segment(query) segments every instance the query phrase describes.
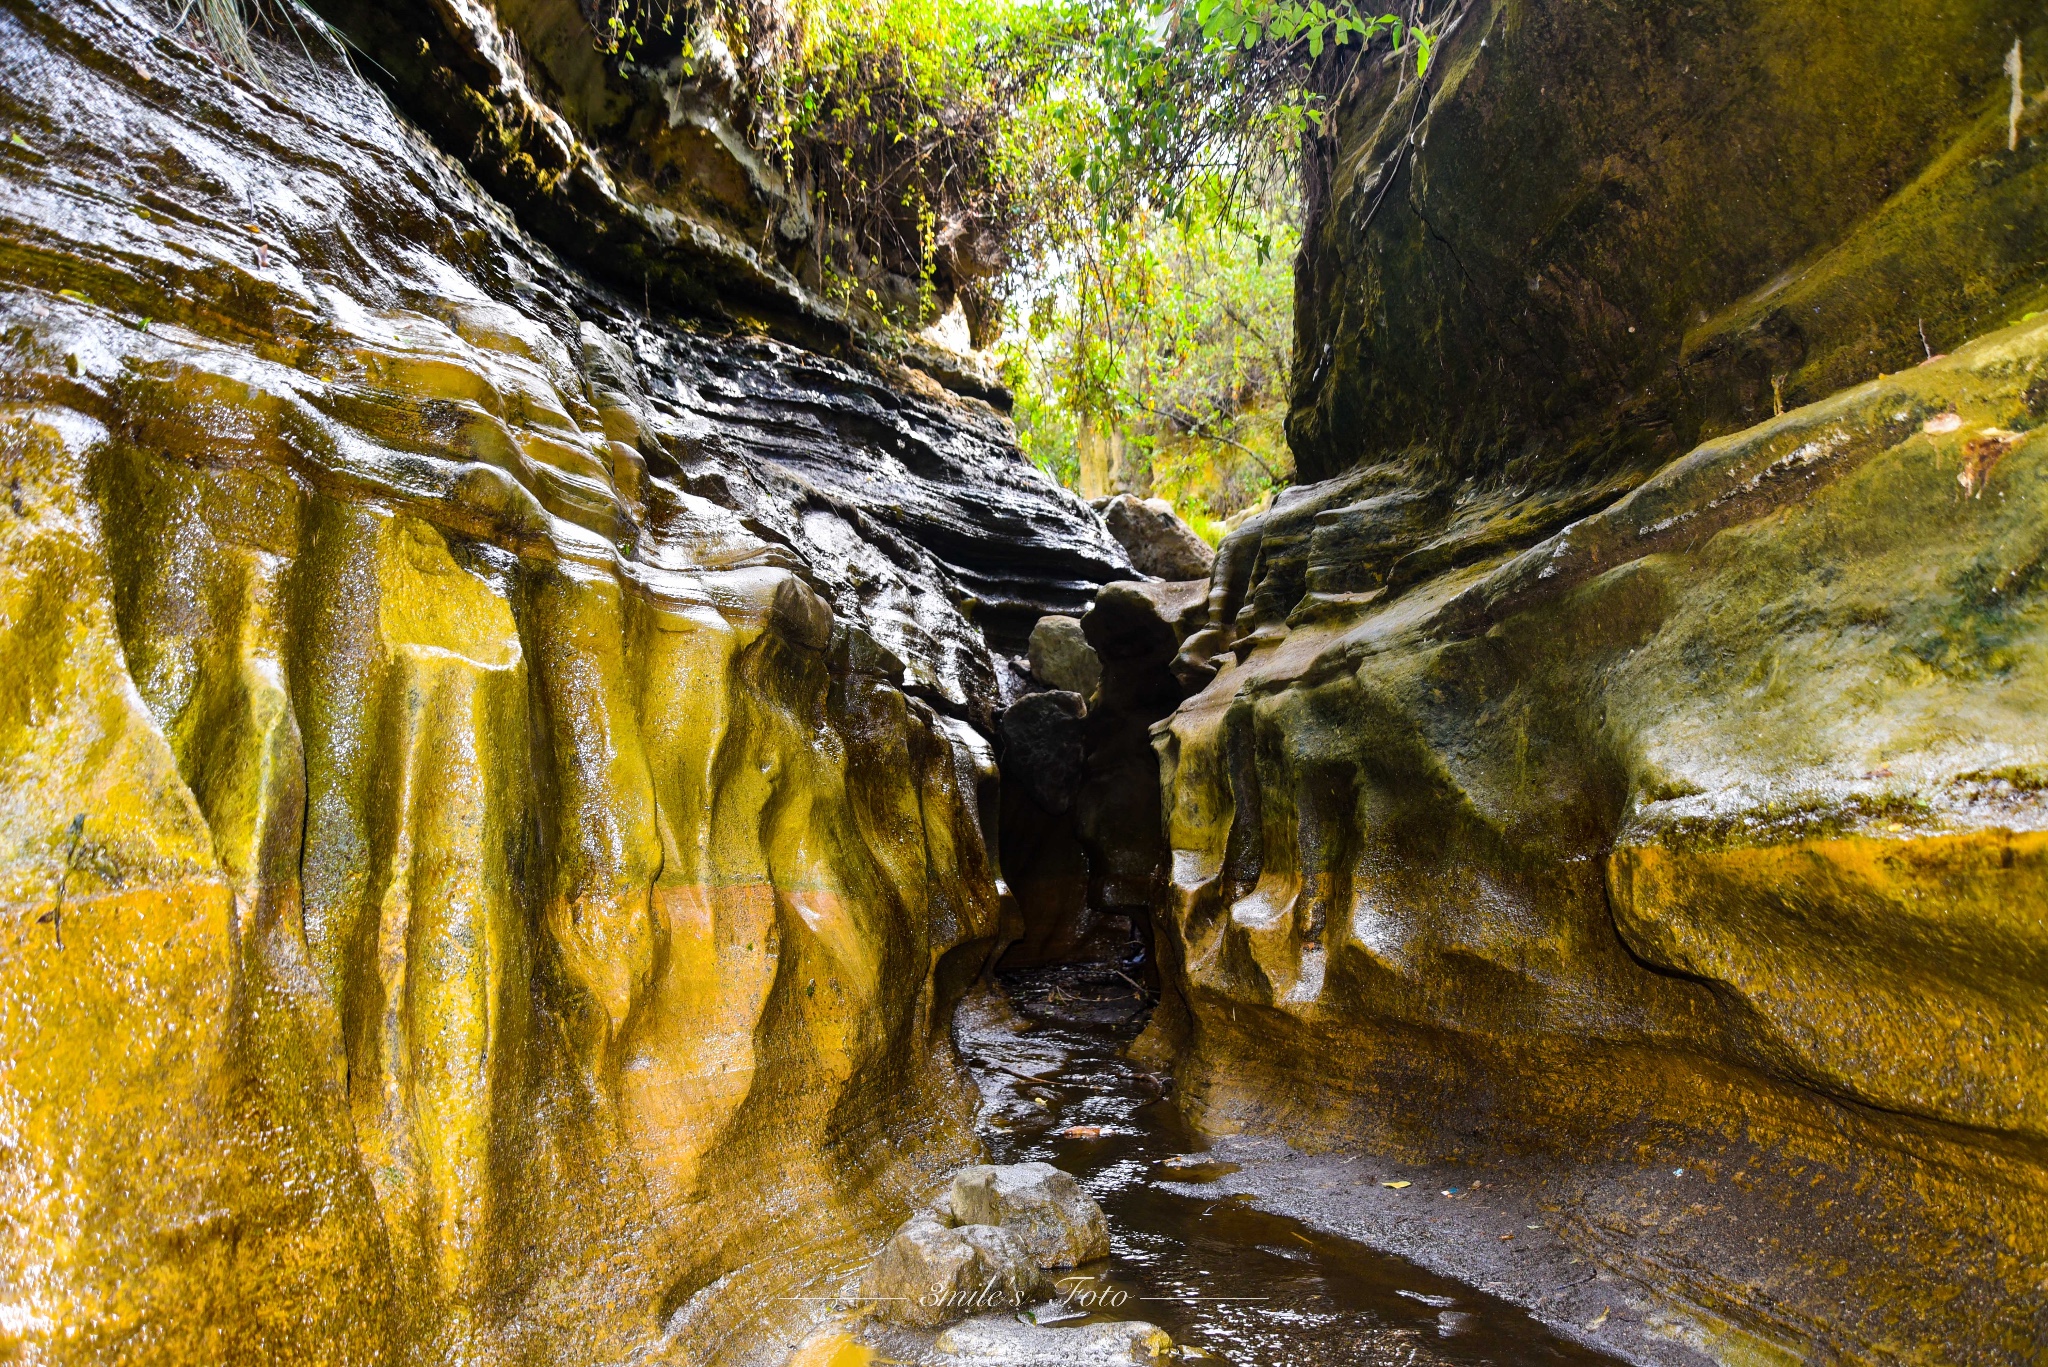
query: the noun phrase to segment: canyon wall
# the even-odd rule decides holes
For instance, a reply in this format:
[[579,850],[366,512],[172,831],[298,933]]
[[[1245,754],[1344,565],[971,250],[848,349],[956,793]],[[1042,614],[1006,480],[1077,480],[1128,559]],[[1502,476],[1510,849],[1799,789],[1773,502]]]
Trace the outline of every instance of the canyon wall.
[[[571,270],[468,177],[505,143],[407,125],[357,68],[396,80],[367,30],[347,46],[311,22],[259,35],[262,76],[234,76],[153,8],[85,0],[0,2],[0,738],[0,870],[7,916],[0,987],[0,1358],[49,1363],[779,1361],[811,1312],[799,1297],[859,1260],[939,1174],[974,1154],[970,1095],[944,1042],[952,1006],[997,940],[1002,894],[991,854],[993,716],[1005,700],[983,628],[1076,603],[1129,567],[1086,509],[1019,460],[1001,415],[919,373],[832,342],[832,314],[709,222],[632,198],[560,117],[526,110],[575,169],[533,179],[528,209],[586,259],[611,251],[627,291]],[[456,4],[406,16],[485,42],[490,12]],[[630,228],[666,250],[663,273],[631,269],[618,245]]]
[[2047,321],[2029,312],[2048,291],[2048,127],[2036,76],[2013,98],[2008,53],[2048,55],[2037,13],[2014,6],[1621,5],[1485,0],[1452,11],[1428,81],[1347,54],[1324,74],[1340,102],[1313,164],[1291,434],[1310,477],[1220,548],[1207,617],[1176,667],[1205,688],[1156,731],[1173,862],[1166,955],[1182,1003],[1142,1045],[1180,1058],[1184,1103],[1207,1128],[1508,1170],[1536,1184],[1571,1243],[1669,1308],[1673,1327],[1725,1362],[2037,1363],[2048,1340],[2048,742]]

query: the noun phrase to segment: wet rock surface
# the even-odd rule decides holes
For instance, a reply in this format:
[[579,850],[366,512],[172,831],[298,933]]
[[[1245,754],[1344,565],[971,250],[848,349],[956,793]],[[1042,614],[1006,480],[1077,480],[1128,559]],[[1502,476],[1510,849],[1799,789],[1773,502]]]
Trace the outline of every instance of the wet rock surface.
[[995,1219],[967,1219],[952,1223],[925,1211],[912,1217],[883,1247],[862,1283],[862,1299],[886,1322],[912,1327],[938,1327],[975,1312],[993,1309],[1012,1313],[1042,1299],[1051,1287],[1025,1235]]
[[[975,1155],[968,1094],[930,1035],[999,934],[998,874],[984,839],[999,702],[988,637],[1086,598],[1127,563],[1087,510],[1019,459],[998,414],[862,357],[691,328],[566,267],[319,42],[260,36],[267,90],[166,34],[160,10],[64,0],[0,6],[0,447],[9,479],[0,534],[0,674],[16,709],[1,738],[0,871],[11,930],[0,1012],[8,1312],[0,1349],[49,1363],[502,1361],[607,1362],[781,1343],[813,1315],[804,1285],[866,1255],[931,1183]],[[479,6],[400,18],[487,22]],[[467,60],[431,41],[428,65]]]
[[[1451,13],[1426,80],[1383,67],[1335,86],[1331,133],[1312,152],[1290,438],[1303,478],[1219,547],[1207,611],[1171,667],[1194,693],[1157,734],[1173,876],[1159,954],[1168,988],[1138,1056],[1177,1067],[1185,1110],[1202,1130],[1338,1156],[1313,1162],[1246,1151],[1232,1191],[1415,1251],[1496,1173],[1564,1251],[1633,1288],[1606,1320],[1693,1326],[1688,1342],[1719,1360],[2033,1363],[2047,1339],[2040,1029],[2044,625],[2039,563],[2048,337],[2041,324],[2040,105],[2010,99],[2009,70],[2046,40],[2038,13],[1990,2],[1860,22],[1829,6],[1584,8],[1511,3]],[[1300,1191],[1348,1156],[1413,1185],[1355,1201]],[[1916,57],[1875,71],[1894,25],[1914,25]],[[1414,1205],[1425,1181],[1461,1194]]]
[[[1084,759],[1084,701],[1079,693],[1051,691],[1031,694],[1011,705],[1002,715],[999,732],[1003,745],[1003,766],[1006,779],[1046,813],[1058,815],[1070,810]],[[1016,861],[1020,868],[1035,861],[1022,859]]]
[[1324,483],[1361,463],[1419,450],[1435,479],[1500,475],[1526,493],[1629,473],[1639,479],[1700,443],[1945,351],[2037,308],[2048,225],[2041,105],[2025,102],[2013,128],[2006,61],[2017,40],[2028,58],[2048,50],[2048,29],[2038,11],[2002,0],[1892,9],[1867,17],[1811,0],[1769,6],[1655,2],[1634,8],[1561,11],[1538,0],[1515,1],[1450,15],[1429,80],[1407,80],[1399,64],[1327,65],[1332,124],[1310,155],[1289,439],[1304,483]]
[[1077,628],[1057,627],[1060,639],[1074,638],[1100,676],[1085,716],[1071,729],[1054,715],[1054,705],[1027,698],[1012,709],[1022,738],[1061,729],[1072,764],[1047,762],[1047,745],[1034,740],[1004,751],[1003,862],[1018,893],[1020,925],[1003,961],[1014,968],[1077,958],[1126,962],[1141,973],[1153,954],[1152,912],[1163,902],[1168,860],[1159,796],[1158,763],[1148,731],[1189,692],[1171,667],[1184,639],[1208,615],[1208,581],[1122,581],[1103,586]]
[[[1573,1251],[1651,1290],[1643,1315],[1710,1323],[1713,1354],[2029,1362],[2048,1329],[2037,1294],[2048,1174],[2034,1155],[2047,1076],[2036,1066],[2040,792],[2044,606],[2034,579],[2048,332],[2034,320],[1702,446],[1632,487],[1522,494],[1474,485],[1437,499],[1433,528],[1366,515],[1390,490],[1428,486],[1428,472],[1393,461],[1289,492],[1222,550],[1206,625],[1177,661],[1217,671],[1159,734],[1174,869],[1167,956],[1188,1015],[1162,1014],[1146,1056],[1180,1059],[1185,1104],[1201,1127],[1428,1164],[1532,1163],[1546,1171]],[[1638,1200],[1596,1175],[1634,1171],[1700,1174],[1697,1184]]]
[[943,1333],[934,1345],[945,1361],[998,1364],[1004,1367],[1136,1367],[1173,1360],[1173,1345],[1169,1336],[1156,1326],[1143,1322],[1106,1323],[1073,1328],[1045,1328],[997,1319],[960,1325]]
[[912,1215],[883,1247],[863,1278],[860,1301],[884,1323],[930,1329],[985,1311],[1019,1312],[1048,1297],[1056,1284],[1040,1270],[1069,1268],[1108,1256],[1108,1235],[1102,1211],[1068,1174],[1042,1162],[1013,1165],[974,1165],[959,1170],[929,1207]]
[[[1111,1260],[1062,1279],[1055,1302],[1032,1312],[1039,1324],[1081,1325],[1138,1319],[1156,1324],[1172,1338],[1183,1360],[1251,1364],[1318,1362],[1588,1364],[1613,1360],[1583,1343],[1669,1367],[1699,1367],[1706,1359],[1618,1312],[1592,1331],[1551,1307],[1544,1298],[1594,1274],[1567,1251],[1526,1281],[1503,1276],[1535,1258],[1531,1248],[1498,1242],[1505,1223],[1496,1211],[1420,1233],[1397,1258],[1336,1236],[1333,1222],[1268,1215],[1263,1192],[1317,1195],[1369,1186],[1396,1173],[1373,1168],[1369,1180],[1334,1155],[1329,1169],[1292,1168],[1282,1144],[1227,1144],[1208,1151],[1178,1115],[1170,1079],[1130,1060],[1128,1048],[1155,1001],[1104,967],[1066,966],[1003,974],[1008,1003],[996,1010],[978,996],[963,1005],[958,1027],[963,1050],[982,1088],[981,1126],[999,1160],[1039,1159],[1073,1172],[1106,1213],[1111,1239]],[[1518,1239],[1543,1240],[1519,1228],[1549,1215],[1518,1220]],[[1461,1215],[1472,1215],[1471,1203],[1445,1202]],[[1401,1222],[1414,1233],[1412,1208]],[[1552,1329],[1508,1301],[1528,1307]]]
[[1066,1268],[1109,1256],[1108,1232],[1101,1209],[1078,1185],[1071,1175],[1043,1162],[1001,1165],[979,1165],[954,1174],[949,1194],[954,1217],[964,1224],[998,1224],[1016,1235],[1041,1267]]
[[1040,619],[1033,627],[1029,641],[1028,658],[1032,679],[1048,688],[1076,694],[1085,701],[1093,698],[1101,681],[1102,667],[1077,618],[1050,614]]

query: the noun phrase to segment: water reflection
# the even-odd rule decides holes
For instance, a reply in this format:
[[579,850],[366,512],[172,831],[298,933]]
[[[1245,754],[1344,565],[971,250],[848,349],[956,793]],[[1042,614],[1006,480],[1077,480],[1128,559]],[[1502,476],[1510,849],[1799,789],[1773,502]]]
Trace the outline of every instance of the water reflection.
[[1237,1166],[1206,1160],[1165,1095],[1166,1085],[1123,1059],[1142,1002],[1112,974],[1069,969],[1014,975],[1007,985],[1035,1028],[1019,1034],[974,1011],[963,1014],[959,1040],[983,1092],[982,1121],[995,1162],[1048,1161],[1073,1173],[1106,1210],[1112,1233],[1112,1258],[1066,1280],[1063,1300],[1039,1320],[1069,1324],[1137,1318],[1160,1324],[1189,1358],[1236,1367],[1298,1367],[1305,1363],[1441,1364],[1596,1364],[1615,1360],[1554,1335],[1519,1308],[1416,1267],[1201,1189]]

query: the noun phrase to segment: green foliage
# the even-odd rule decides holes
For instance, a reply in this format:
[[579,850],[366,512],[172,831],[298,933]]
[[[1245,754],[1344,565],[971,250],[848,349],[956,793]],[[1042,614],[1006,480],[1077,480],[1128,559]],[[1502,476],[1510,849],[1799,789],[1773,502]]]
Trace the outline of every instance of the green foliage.
[[[641,55],[650,37],[657,33],[665,36],[674,35],[677,15],[672,0],[604,0],[595,10],[592,21],[598,48],[610,55],[631,61]],[[686,60],[695,54],[686,52]]]
[[598,44],[621,58],[693,62],[704,33],[716,33],[736,59],[759,141],[778,150],[790,181],[808,195],[815,225],[810,265],[826,290],[884,329],[917,330],[958,300],[977,346],[995,339],[1012,313],[1003,364],[1018,399],[1018,431],[1032,457],[1071,483],[1080,477],[1082,449],[1106,432],[1123,442],[1125,476],[1175,494],[1194,515],[1227,515],[1288,476],[1277,407],[1285,390],[1296,154],[1325,118],[1311,77],[1343,51],[1349,80],[1378,42],[1395,80],[1428,73],[1433,41],[1417,0],[1402,14],[1367,14],[1351,0],[691,0],[687,12],[667,9],[675,0],[602,0]]
[[1190,205],[1184,218],[1140,217],[1069,253],[1023,300],[1024,326],[1013,329],[1000,349],[1006,380],[1017,395],[1016,422],[1027,454],[1069,485],[1081,482],[1085,434],[1115,434],[1120,468],[1106,472],[1117,485],[1168,498],[1196,526],[1240,512],[1289,477],[1291,466],[1282,429],[1291,336],[1291,260],[1296,229],[1276,214],[1246,223],[1224,215],[1216,201]]
[[1215,48],[1255,48],[1262,42],[1305,43],[1310,60],[1319,59],[1328,45],[1341,47],[1354,36],[1364,46],[1383,34],[1390,35],[1393,49],[1402,51],[1411,36],[1414,40],[1417,77],[1427,74],[1435,40],[1426,28],[1411,25],[1400,16],[1390,13],[1367,19],[1349,0],[1340,0],[1334,5],[1315,0],[1305,4],[1295,0],[1198,0],[1196,20],[1206,43]]
[[[792,182],[808,188],[817,220],[818,263],[852,304],[874,303],[891,322],[907,324],[958,296],[989,336],[1003,297],[1048,258],[1141,216],[1248,223],[1262,215],[1303,134],[1321,123],[1321,111],[1304,86],[1316,60],[1333,47],[1358,50],[1384,36],[1427,69],[1428,33],[1395,14],[1368,16],[1345,0],[1100,0],[600,0],[593,12],[594,41],[617,59],[660,65],[680,56],[687,72],[713,34],[734,54],[759,140],[779,150]],[[914,282],[885,300],[890,275]]]

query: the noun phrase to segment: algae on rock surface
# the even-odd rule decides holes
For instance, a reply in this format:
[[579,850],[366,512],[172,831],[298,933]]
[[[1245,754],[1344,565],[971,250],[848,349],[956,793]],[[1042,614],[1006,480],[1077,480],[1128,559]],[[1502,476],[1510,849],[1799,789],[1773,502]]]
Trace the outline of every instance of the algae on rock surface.
[[2048,51],[2039,9],[2013,0],[1913,0],[1897,4],[1485,0],[1449,9],[1427,81],[1399,79],[1389,66],[1326,60],[1331,119],[1311,148],[1289,434],[1304,481],[1329,480],[1364,458],[1425,443],[1443,468],[1555,483],[1595,468],[1646,472],[1703,440],[1772,415],[1774,384],[1795,407],[2005,324],[2048,298],[2038,266],[2043,254],[2041,101],[2028,96],[2018,150],[2008,153],[2008,50]]
[[975,1155],[965,1087],[943,1042],[948,1013],[997,932],[1000,886],[986,839],[996,678],[983,627],[1077,605],[1126,562],[1084,507],[1021,462],[998,415],[885,367],[662,322],[561,267],[340,61],[280,40],[263,52],[276,94],[224,76],[140,9],[89,0],[0,5],[0,191],[0,565],[7,969],[0,997],[0,1202],[15,1233],[0,1259],[11,1302],[0,1352],[54,1362],[722,1359],[769,1353],[811,1313],[793,1294],[864,1254],[936,1177]]
[[[1185,1102],[1202,1124],[1422,1159],[1527,1161],[1580,1249],[1647,1288],[1718,1356],[1890,1362],[2038,1362],[2048,1203],[2044,766],[2043,421],[2048,413],[2048,325],[2013,320],[2041,293],[2037,104],[2027,103],[2011,153],[2002,57],[2039,16],[2009,6],[1562,6],[1512,1],[1460,10],[1427,85],[1361,79],[1337,109],[1302,263],[1293,437],[1315,484],[1288,491],[1220,547],[1206,619],[1175,668],[1209,684],[1157,732],[1172,857],[1169,959],[1185,1006],[1145,1046],[1156,1057],[1180,1045]],[[1651,1170],[1686,1173],[1684,1193],[1642,1180]]]
[[[237,82],[115,0],[0,0],[0,396],[1,870],[11,922],[0,1004],[0,1201],[11,1224],[0,1350],[51,1362],[760,1361],[802,1338],[812,1303],[975,1148],[946,1016],[1004,931],[989,748],[1014,655],[1043,616],[1072,616],[1102,668],[1094,699],[1028,700],[1046,739],[1042,810],[1011,832],[1063,946],[1162,892],[1164,1003],[1147,1057],[1180,1047],[1185,1103],[1203,1123],[1429,1156],[1546,1155],[1569,1238],[1687,1314],[1720,1356],[2031,1362],[2044,1342],[2044,979],[2042,420],[2048,419],[2048,322],[1994,330],[2041,292],[2035,102],[2011,147],[2002,58],[2037,16],[2000,3],[1872,9],[1499,2],[1455,12],[1426,86],[1365,77],[1339,99],[1304,259],[1295,438],[1312,475],[1225,541],[1209,581],[1096,589],[1132,567],[1087,509],[1028,468],[973,383],[876,362],[779,266],[727,232],[771,232],[789,206],[767,185],[626,185],[581,140],[613,128],[608,72],[554,43],[567,116],[544,105],[488,7],[320,6],[363,41],[423,134],[338,60],[267,46],[276,93]],[[778,333],[705,332],[647,316],[657,300]],[[1167,841],[1154,838],[1144,728],[1178,706],[1157,732]],[[1692,1200],[1627,1180],[1648,1165],[1693,1175]],[[535,0],[508,8],[530,38],[573,16]]]

